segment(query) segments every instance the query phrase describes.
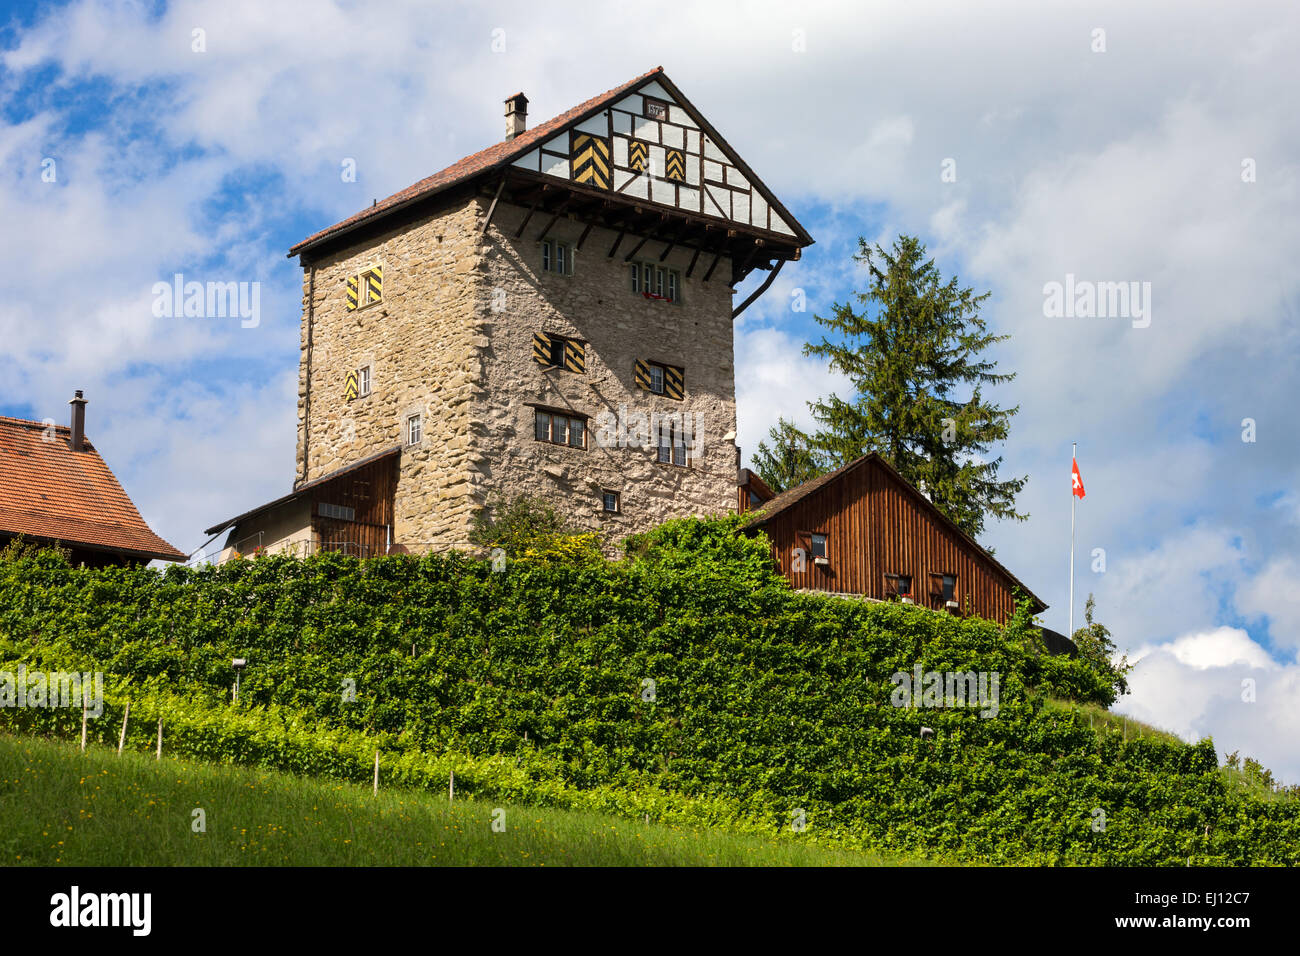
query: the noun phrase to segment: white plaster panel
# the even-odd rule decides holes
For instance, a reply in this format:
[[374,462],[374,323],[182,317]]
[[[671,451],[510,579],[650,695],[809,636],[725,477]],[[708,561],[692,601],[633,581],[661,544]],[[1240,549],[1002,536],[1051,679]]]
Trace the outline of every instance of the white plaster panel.
[[660,125],[657,121],[642,117],[634,117],[635,129],[635,137],[652,143],[660,143]]
[[680,208],[687,211],[696,212],[700,212],[700,205],[701,199],[700,190],[683,185],[679,187],[679,200]]
[[540,149],[533,149],[512,163],[512,165],[527,169],[536,172],[540,171],[539,161],[540,159]]
[[543,156],[543,167],[541,171],[545,174],[562,178],[569,179],[570,167],[568,159]]
[[623,195],[645,199],[649,199],[648,190],[649,177],[641,176],[635,176],[627,187],[623,192]]
[[701,134],[695,130],[686,130],[686,147],[689,152],[700,153],[700,142]]
[[662,136],[664,145],[669,147],[680,148],[684,148],[684,131],[678,127],[670,125],[662,125]]
[[768,206],[766,200],[756,192],[752,195],[751,206],[751,224],[763,228],[767,228],[767,212]]
[[732,218],[742,223],[749,224],[750,214],[749,193],[732,192]]
[[705,180],[719,181],[723,181],[724,175],[722,164],[710,161],[706,159],[703,163],[703,172]]
[[601,113],[582,122],[575,128],[581,132],[585,132],[603,136],[608,134],[608,121],[605,114]]
[[625,183],[634,177],[634,173],[615,169],[613,176],[613,186],[616,191],[621,190]]
[[614,108],[626,111],[635,114],[641,114],[644,110],[644,106],[643,97],[638,94],[632,94],[622,99],[614,104]]
[[720,214],[726,218],[731,218],[730,191],[720,187],[716,187],[705,184],[705,189],[711,202],[705,204],[705,211],[715,215]]
[[733,166],[727,166],[727,184],[744,188],[749,188],[750,184],[748,180]]
[[727,158],[717,146],[709,138],[703,137],[703,152],[705,157],[720,162],[727,162]]
[[612,142],[612,150],[613,160],[616,165],[626,166],[628,163],[628,140],[620,136],[614,136]]
[[671,182],[659,179],[653,179],[652,196],[653,201],[669,205],[675,205],[676,198],[674,184]]
[[612,114],[613,126],[614,132],[630,136],[632,131],[632,116],[627,113],[616,110]]

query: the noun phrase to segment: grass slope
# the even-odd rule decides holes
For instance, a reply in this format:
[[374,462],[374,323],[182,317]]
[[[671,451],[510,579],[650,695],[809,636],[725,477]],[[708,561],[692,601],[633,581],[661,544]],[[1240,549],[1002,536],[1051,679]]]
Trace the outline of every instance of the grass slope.
[[[305,779],[278,772],[206,764],[92,747],[85,753],[66,743],[0,734],[0,865],[147,866],[200,865],[657,866],[773,865],[784,866],[902,865],[921,861],[910,857],[826,849],[799,842],[796,835],[777,840],[713,831],[640,824],[606,815],[460,799],[448,804],[447,795],[388,790],[375,795],[365,786]],[[195,808],[206,811],[206,833],[192,830]],[[504,833],[492,830],[494,811],[503,810]]]

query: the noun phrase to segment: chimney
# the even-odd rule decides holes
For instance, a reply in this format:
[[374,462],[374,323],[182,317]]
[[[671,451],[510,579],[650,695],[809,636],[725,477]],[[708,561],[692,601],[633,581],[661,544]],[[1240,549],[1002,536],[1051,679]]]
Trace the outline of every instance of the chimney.
[[505,138],[508,142],[526,130],[527,100],[522,91],[505,100],[506,134]]
[[72,405],[70,445],[74,452],[81,452],[84,438],[85,414],[85,407],[87,403],[83,396],[83,390],[76,390],[74,399],[70,400],[69,404]]

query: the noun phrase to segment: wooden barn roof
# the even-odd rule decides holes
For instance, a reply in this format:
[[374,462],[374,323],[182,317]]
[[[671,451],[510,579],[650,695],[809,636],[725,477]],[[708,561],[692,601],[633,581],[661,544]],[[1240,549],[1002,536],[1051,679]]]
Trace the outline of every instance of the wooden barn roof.
[[344,466],[330,473],[302,484],[288,494],[280,497],[206,529],[203,534],[215,535],[250,518],[302,497],[309,492],[371,464],[389,457],[400,455],[402,446],[398,445],[366,457],[349,465]]
[[141,559],[184,560],[187,556],[154,533],[145,522],[129,497],[89,440],[83,440],[82,450],[73,452],[69,427],[0,416],[0,532],[99,551],[118,553]]
[[776,496],[755,509],[745,527],[760,528],[781,513],[859,468],[874,464],[906,491],[915,504],[976,549],[987,562],[1001,572],[1036,605],[1035,613],[1040,613],[1049,607],[1008,569],[946,515],[877,453],[872,452],[837,469],[809,480]]

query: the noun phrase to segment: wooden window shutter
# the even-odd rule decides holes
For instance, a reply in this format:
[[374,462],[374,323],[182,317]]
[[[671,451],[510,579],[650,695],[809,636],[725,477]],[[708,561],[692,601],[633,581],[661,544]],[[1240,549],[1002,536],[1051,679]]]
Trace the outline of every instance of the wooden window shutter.
[[356,310],[358,306],[358,294],[359,284],[358,277],[354,275],[348,276],[346,282],[347,310],[352,311]]
[[533,340],[533,349],[534,359],[538,364],[549,367],[552,363],[551,358],[552,354],[551,347],[551,342],[549,336],[544,333],[534,333]]
[[677,149],[667,149],[665,163],[665,178],[672,181],[685,182],[685,154],[683,150]]
[[581,373],[585,371],[585,346],[581,343],[565,339],[564,346],[564,367],[569,371]]
[[574,183],[585,184],[602,189],[611,189],[611,168],[610,145],[608,139],[575,131],[572,137],[571,162],[571,176]]
[[635,362],[634,381],[637,386],[646,391],[651,391],[650,369],[649,364],[643,360],[637,359]]
[[665,366],[664,381],[664,393],[667,397],[680,400],[684,398],[684,373],[682,369],[670,366]]
[[355,369],[347,373],[345,380],[345,401],[350,402],[356,400],[359,395],[359,390],[358,373]]
[[366,276],[368,283],[368,301],[379,301],[382,297],[382,267],[376,266],[367,272]]

